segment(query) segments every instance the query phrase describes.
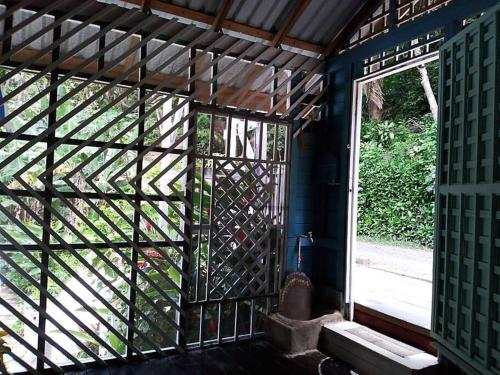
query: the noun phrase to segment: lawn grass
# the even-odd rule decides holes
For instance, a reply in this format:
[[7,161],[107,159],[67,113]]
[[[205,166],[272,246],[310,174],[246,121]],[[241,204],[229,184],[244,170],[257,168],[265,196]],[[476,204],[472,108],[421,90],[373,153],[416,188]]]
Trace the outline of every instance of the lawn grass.
[[374,238],[367,237],[363,236],[357,236],[358,241],[374,243],[375,244],[391,246],[396,247],[416,249],[421,250],[428,251],[432,251],[432,249],[424,246],[420,244],[407,241],[400,241],[388,239]]

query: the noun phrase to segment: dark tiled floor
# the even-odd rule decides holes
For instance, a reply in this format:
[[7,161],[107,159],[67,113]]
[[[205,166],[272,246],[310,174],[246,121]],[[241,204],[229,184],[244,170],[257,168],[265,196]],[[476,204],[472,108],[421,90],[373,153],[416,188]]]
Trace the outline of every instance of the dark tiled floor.
[[[70,373],[74,375],[205,375],[278,375],[282,374],[293,375],[318,375],[318,366],[326,357],[317,351],[306,355],[289,358],[284,356],[268,342],[263,340],[253,340],[189,352],[185,354],[172,355],[165,358],[153,359],[145,362],[111,367],[104,369],[96,369]],[[325,368],[324,375],[331,374],[344,374],[344,372],[329,371]]]

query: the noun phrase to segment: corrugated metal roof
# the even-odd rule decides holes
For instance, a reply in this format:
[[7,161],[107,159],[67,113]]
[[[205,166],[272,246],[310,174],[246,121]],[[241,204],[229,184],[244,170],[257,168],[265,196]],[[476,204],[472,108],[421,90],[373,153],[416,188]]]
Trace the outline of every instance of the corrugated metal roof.
[[172,0],[171,3],[180,6],[208,14],[215,15],[219,6],[222,2],[222,0]]
[[285,0],[257,0],[253,1],[235,0],[226,18],[226,19],[245,24],[268,31],[272,31],[283,13],[292,5],[293,1]]
[[329,43],[332,39],[345,24],[348,23],[352,15],[360,6],[364,0],[312,0],[309,5],[290,31],[287,36],[302,40],[325,45]]
[[[248,63],[258,57],[258,62],[265,61],[273,61],[275,66],[281,66],[291,61],[290,69],[300,66],[309,58],[257,43],[255,44],[248,41],[240,41],[238,47],[233,49],[233,55],[222,58],[218,66],[220,75],[216,81],[222,85],[230,85],[237,88],[243,87],[247,82],[247,76],[253,68]],[[61,54],[71,54],[74,58],[88,59],[98,52],[98,40],[93,41],[82,48],[74,49],[100,31],[97,25],[88,25],[70,37],[61,44]],[[163,68],[159,69],[160,65],[182,49],[182,45],[172,44],[149,60],[147,64],[148,71],[156,71],[166,74],[173,74],[177,76],[187,78],[187,70],[177,71],[188,62],[189,57],[187,51]],[[43,15],[38,19],[13,34],[12,43],[13,47],[19,45],[36,32],[54,22],[54,17],[50,15]],[[136,36],[130,36],[112,48],[104,54],[104,60],[107,64],[127,52],[131,47],[136,45]],[[25,47],[34,51],[39,51],[51,45],[52,41],[52,29],[49,29],[45,34]],[[250,88],[256,89],[263,85],[272,74],[271,67],[258,64],[261,68],[260,74],[252,80]],[[217,39],[229,45],[236,43],[237,39],[226,35],[221,37],[214,32],[207,35],[207,44]],[[33,11],[22,9],[15,12],[13,22],[15,26],[33,15]],[[62,21],[61,32],[62,37],[81,24],[81,21],[71,20]],[[152,53],[163,45],[166,41],[158,39],[152,39],[147,45],[148,53]],[[106,41],[108,45],[125,33],[119,30],[110,30],[106,35]],[[170,35],[188,26],[178,23],[174,21],[168,29]],[[203,29],[193,28],[192,32],[186,35],[187,40],[192,40],[203,33]],[[139,61],[139,49],[131,55],[129,63],[134,64]],[[206,72],[198,78],[207,82],[211,79],[209,72]],[[271,83],[264,87],[260,87],[259,92],[269,92],[271,88]],[[234,62],[235,58],[244,52],[246,61],[242,60]],[[279,77],[279,81],[283,81],[285,72],[282,72]],[[279,91],[280,95],[286,93],[286,86]],[[225,44],[221,43],[220,48]]]
[[[327,45],[331,40],[346,23],[363,2],[363,0],[312,0],[309,4],[287,35],[287,36],[316,44]],[[234,1],[225,19],[270,32],[276,32],[287,20],[300,0],[234,0]],[[215,15],[223,4],[224,0],[162,0],[162,1],[208,14]]]

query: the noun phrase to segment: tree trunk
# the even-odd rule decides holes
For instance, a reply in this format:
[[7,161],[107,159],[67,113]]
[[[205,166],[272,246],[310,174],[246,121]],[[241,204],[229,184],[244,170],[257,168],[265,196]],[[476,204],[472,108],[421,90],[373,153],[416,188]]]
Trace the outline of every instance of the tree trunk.
[[365,84],[365,94],[367,98],[368,116],[370,121],[381,121],[382,119],[384,98],[382,89],[383,79],[379,79],[372,81]]
[[432,88],[428,74],[428,72],[424,64],[417,67],[421,77],[421,84],[424,90],[429,106],[431,112],[434,120],[437,122],[438,114],[438,106],[437,101]]

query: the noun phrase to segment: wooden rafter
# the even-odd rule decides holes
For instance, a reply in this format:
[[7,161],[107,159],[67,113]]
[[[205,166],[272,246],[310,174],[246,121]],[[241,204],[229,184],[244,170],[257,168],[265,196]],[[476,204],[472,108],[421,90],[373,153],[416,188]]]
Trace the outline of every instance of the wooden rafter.
[[[150,0],[150,9],[167,13],[177,17],[185,18],[211,26],[215,23],[215,16],[183,7],[170,3],[166,3],[159,0]],[[225,29],[229,30],[271,42],[276,38],[274,33],[250,26],[225,19],[222,22],[221,27]],[[324,52],[325,46],[285,36],[282,37],[281,44],[308,51],[320,54]],[[126,2],[140,6],[141,6],[143,0],[125,0]]]
[[380,1],[369,0],[365,0],[362,4],[345,25],[335,36],[327,46],[323,54],[325,57],[341,48],[345,43],[353,34],[357,30],[362,27],[364,23],[373,13],[381,4]]
[[217,32],[221,30],[222,26],[223,23],[234,1],[235,0],[224,0],[224,2],[215,19],[212,25],[212,29]]
[[287,34],[292,28],[308,6],[311,0],[299,0],[290,16],[287,20],[282,26],[276,34],[273,39],[272,44],[275,47],[279,45]]
[[148,11],[150,8],[150,6],[151,0],[142,0],[141,7],[142,8],[140,8],[142,12]]

